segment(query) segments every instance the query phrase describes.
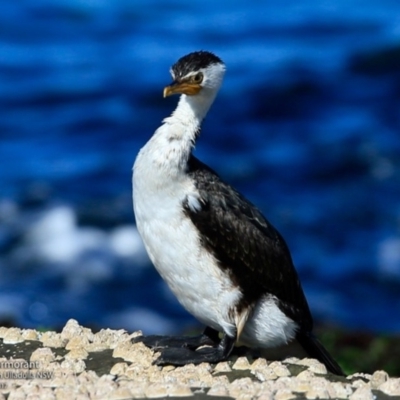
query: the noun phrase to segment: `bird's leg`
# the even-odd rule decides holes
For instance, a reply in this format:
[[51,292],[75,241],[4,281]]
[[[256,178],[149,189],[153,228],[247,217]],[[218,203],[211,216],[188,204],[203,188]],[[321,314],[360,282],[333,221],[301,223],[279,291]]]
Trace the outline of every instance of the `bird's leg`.
[[233,338],[225,333],[220,343],[211,347],[205,347],[195,351],[187,347],[169,348],[162,349],[159,358],[154,363],[157,365],[185,365],[190,363],[199,364],[203,362],[214,363],[226,360],[228,358],[232,351],[236,341],[236,334]]
[[132,339],[132,343],[136,343],[141,342],[146,346],[155,350],[159,349],[170,348],[183,348],[196,349],[201,346],[206,345],[214,345],[219,343],[218,331],[215,330],[209,327],[206,327],[203,334],[191,337],[192,336],[164,336],[160,335],[140,336]]
[[[205,336],[209,338],[214,344],[219,344],[221,340],[219,336],[219,332],[216,330],[207,326],[204,330],[202,335],[199,336]],[[198,347],[200,347],[199,345]]]

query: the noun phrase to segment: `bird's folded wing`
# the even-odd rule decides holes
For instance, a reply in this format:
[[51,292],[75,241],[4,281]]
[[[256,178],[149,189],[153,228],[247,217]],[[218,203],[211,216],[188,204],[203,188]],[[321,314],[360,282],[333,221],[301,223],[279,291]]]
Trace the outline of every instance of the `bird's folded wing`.
[[251,304],[264,295],[269,294],[276,297],[278,306],[290,317],[307,329],[312,327],[312,319],[296,272],[294,268],[288,248],[284,240],[275,228],[269,223],[258,209],[229,185],[220,180],[217,174],[193,156],[189,164],[189,173],[194,180],[199,194],[201,207],[197,209],[189,206],[186,199],[184,203],[185,212],[199,231],[201,241],[204,246],[210,250],[218,261],[221,268],[227,271],[234,283],[241,287],[245,299]]

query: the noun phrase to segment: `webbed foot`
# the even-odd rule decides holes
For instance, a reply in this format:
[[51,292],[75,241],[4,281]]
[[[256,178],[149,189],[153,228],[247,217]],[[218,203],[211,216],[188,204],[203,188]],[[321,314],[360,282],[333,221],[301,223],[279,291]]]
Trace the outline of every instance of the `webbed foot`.
[[132,343],[137,343],[141,342],[146,346],[152,349],[177,348],[181,348],[196,349],[201,346],[208,345],[212,346],[220,342],[217,331],[211,328],[207,327],[202,335],[192,336],[164,336],[160,335],[140,336],[132,339]]
[[194,350],[187,347],[167,348],[162,349],[159,358],[153,363],[157,365],[173,365],[180,366],[192,363],[195,364],[199,364],[203,362],[216,363],[226,360],[232,352],[236,339],[228,336],[225,334],[219,345],[215,346],[202,348],[198,350]]

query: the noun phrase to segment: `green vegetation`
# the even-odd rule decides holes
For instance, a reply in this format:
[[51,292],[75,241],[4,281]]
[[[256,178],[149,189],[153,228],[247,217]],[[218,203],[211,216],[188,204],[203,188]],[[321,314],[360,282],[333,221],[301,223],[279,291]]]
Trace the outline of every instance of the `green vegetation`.
[[318,336],[342,367],[346,373],[351,374],[357,372],[361,372],[372,373],[377,370],[384,370],[391,376],[400,376],[400,336],[379,335],[370,333],[345,331],[328,327],[322,327],[315,330]]

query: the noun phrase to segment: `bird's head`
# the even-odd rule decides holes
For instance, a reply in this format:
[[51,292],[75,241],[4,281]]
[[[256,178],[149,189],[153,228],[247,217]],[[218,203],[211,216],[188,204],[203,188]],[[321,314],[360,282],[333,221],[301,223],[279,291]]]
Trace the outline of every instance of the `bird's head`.
[[172,67],[170,71],[174,81],[169,85],[165,87],[163,93],[165,97],[175,94],[184,94],[188,96],[195,96],[201,93],[208,92],[211,96],[215,95],[221,86],[225,70],[225,66],[221,59],[212,53],[205,51],[197,51],[184,56],[177,61]]

